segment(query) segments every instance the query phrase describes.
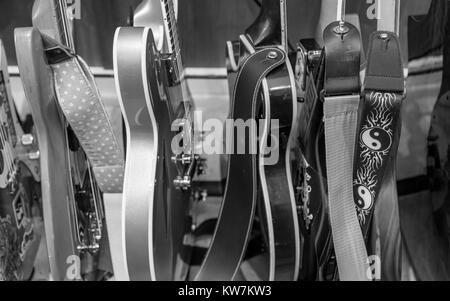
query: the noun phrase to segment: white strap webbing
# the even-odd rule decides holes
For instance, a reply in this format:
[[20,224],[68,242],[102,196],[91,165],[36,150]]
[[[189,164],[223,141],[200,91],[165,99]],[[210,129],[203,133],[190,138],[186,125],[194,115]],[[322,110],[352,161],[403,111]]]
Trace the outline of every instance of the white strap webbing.
[[355,208],[353,197],[353,166],[354,150],[358,117],[358,108],[360,101],[360,96],[351,96],[329,97],[325,99],[324,106],[325,128],[326,154],[329,211],[334,245],[340,280],[345,281],[367,281],[371,279],[367,251]]

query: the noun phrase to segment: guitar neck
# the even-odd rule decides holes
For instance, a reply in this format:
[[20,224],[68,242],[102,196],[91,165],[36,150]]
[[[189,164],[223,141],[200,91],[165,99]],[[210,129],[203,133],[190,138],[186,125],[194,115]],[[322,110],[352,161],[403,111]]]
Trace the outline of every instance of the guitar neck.
[[187,100],[189,98],[189,94],[185,78],[185,74],[184,67],[181,55],[181,50],[179,38],[178,28],[174,4],[173,0],[160,0],[161,4],[166,34],[167,40],[167,45],[168,53],[173,55],[175,59],[177,68],[178,76],[180,79],[183,96],[184,100]]
[[74,50],[74,44],[71,25],[68,16],[66,0],[36,0],[33,7],[33,25],[45,34],[52,38],[62,45]]
[[286,51],[288,50],[287,23],[287,17],[286,0],[263,0],[261,3],[261,9],[258,16],[251,26],[246,29],[245,34],[249,36],[256,47],[267,46],[277,46]]

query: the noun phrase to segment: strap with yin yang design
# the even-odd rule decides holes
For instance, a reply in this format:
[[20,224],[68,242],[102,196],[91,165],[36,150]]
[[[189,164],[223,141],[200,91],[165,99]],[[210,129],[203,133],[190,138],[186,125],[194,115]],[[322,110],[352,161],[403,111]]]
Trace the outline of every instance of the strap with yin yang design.
[[358,125],[353,178],[354,198],[359,221],[366,240],[369,233],[372,218],[376,202],[384,182],[385,173],[388,168],[395,168],[392,163],[397,153],[399,132],[401,127],[400,116],[401,105],[404,98],[405,82],[398,38],[394,33],[379,31],[371,35],[366,75]]

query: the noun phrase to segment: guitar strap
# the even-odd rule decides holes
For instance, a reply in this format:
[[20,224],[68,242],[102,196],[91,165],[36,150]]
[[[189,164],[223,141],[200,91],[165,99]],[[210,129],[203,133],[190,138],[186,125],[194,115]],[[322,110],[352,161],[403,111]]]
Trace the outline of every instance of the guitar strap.
[[103,193],[121,193],[123,188],[124,166],[124,156],[112,128],[109,117],[101,100],[100,94],[96,86],[95,81],[87,65],[83,60],[55,41],[48,37],[44,37],[47,59],[53,73],[54,84],[59,105],[69,124],[76,135],[86,154],[92,166],[98,185]]
[[369,269],[367,252],[355,209],[352,184],[353,158],[360,97],[360,62],[361,44],[359,32],[353,25],[346,23],[341,28],[339,22],[334,22],[327,27],[324,32],[325,51],[324,116],[329,210],[333,238],[340,279],[344,281],[368,281],[367,273]]
[[[405,82],[399,42],[397,36],[390,32],[379,31],[372,34],[370,38],[366,75],[358,125],[354,164],[353,185],[354,198],[358,217],[366,243],[369,247],[370,242],[372,219],[375,212],[382,210],[383,214],[377,213],[377,223],[380,228],[382,249],[391,248],[396,245],[395,240],[400,243],[397,194],[396,189],[395,165],[401,127],[400,113],[405,91]],[[383,257],[383,261],[399,257],[390,255]],[[383,241],[389,236],[394,238],[394,241],[387,242]],[[393,268],[401,264],[390,263]],[[392,275],[397,273],[387,273]]]
[[[256,129],[250,129],[250,137],[242,137],[233,135],[234,149],[228,163],[228,174],[225,194],[215,232],[209,249],[201,268],[195,279],[196,281],[233,280],[239,268],[245,252],[253,223],[257,198],[257,189],[258,181],[257,172],[258,168],[257,155],[255,151],[256,139]],[[263,80],[270,72],[284,63],[287,58],[286,54],[278,48],[265,48],[250,55],[242,65],[237,77],[231,111],[233,121],[244,121],[257,120],[258,99]],[[245,150],[245,154],[240,154],[238,150]],[[246,140],[250,138],[250,143]]]

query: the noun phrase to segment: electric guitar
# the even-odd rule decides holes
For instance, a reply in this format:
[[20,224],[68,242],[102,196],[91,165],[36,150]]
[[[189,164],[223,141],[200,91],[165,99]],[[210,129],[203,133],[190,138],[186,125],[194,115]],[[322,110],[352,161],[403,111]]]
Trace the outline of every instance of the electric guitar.
[[[134,25],[143,27],[122,27],[117,29],[114,44],[114,66],[117,90],[127,130],[127,154],[123,200],[124,206],[124,238],[126,263],[130,280],[185,280],[187,276],[191,245],[190,230],[192,221],[190,216],[191,200],[191,183],[196,171],[197,156],[193,153],[193,140],[190,98],[184,73],[173,0],[160,0],[162,18],[156,13],[144,21],[139,19],[140,14],[136,14],[139,20],[135,19]],[[143,6],[156,8],[156,1],[147,1]],[[163,25],[165,29],[165,35],[161,36],[160,29]]]
[[296,194],[299,212],[299,223],[304,241],[302,251],[302,267],[299,279],[312,281],[319,280],[331,280],[336,279],[336,265],[333,248],[328,212],[324,135],[323,114],[323,104],[321,100],[321,93],[323,89],[325,65],[323,51],[314,40],[301,40],[297,47],[296,77],[299,100],[302,104],[299,120],[299,156]]
[[[259,150],[257,155],[251,154],[240,155],[235,153],[229,156],[227,186],[213,241],[196,280],[229,280],[234,279],[245,255],[252,233],[261,233],[261,243],[263,251],[259,254],[260,264],[251,264],[251,257],[248,261],[262,280],[292,281],[297,279],[300,260],[300,237],[291,171],[291,151],[296,120],[297,100],[293,70],[288,58],[287,39],[286,1],[263,1],[260,16],[241,38],[237,48],[236,43],[228,42],[229,55],[228,62],[235,62],[236,68],[231,69],[229,82],[234,88],[231,107],[231,121],[253,117],[260,124]],[[243,89],[246,94],[247,79],[253,82],[252,72],[258,75],[261,70],[262,81],[256,81],[256,99],[239,98]],[[275,65],[269,64],[270,70],[264,70],[266,63],[271,60],[279,62]],[[239,145],[242,137],[234,137],[234,146]],[[233,53],[232,49],[239,49],[239,55]],[[253,85],[248,84],[248,89],[254,89]]]
[[103,268],[98,266],[99,258],[103,253],[106,242],[104,222],[103,193],[121,191],[123,171],[123,158],[97,91],[93,77],[84,62],[74,54],[74,46],[70,22],[67,16],[67,4],[65,0],[36,0],[33,9],[33,28],[24,28],[16,29],[16,49],[20,72],[26,95],[34,116],[40,145],[40,154],[44,218],[52,278],[56,280],[86,280],[103,279],[104,273],[96,274]]
[[0,281],[14,281],[28,280],[32,275],[34,263],[41,239],[43,228],[41,220],[40,207],[41,202],[40,183],[39,152],[37,140],[33,130],[29,133],[25,133],[19,121],[11,90],[6,56],[3,44],[0,39]]

